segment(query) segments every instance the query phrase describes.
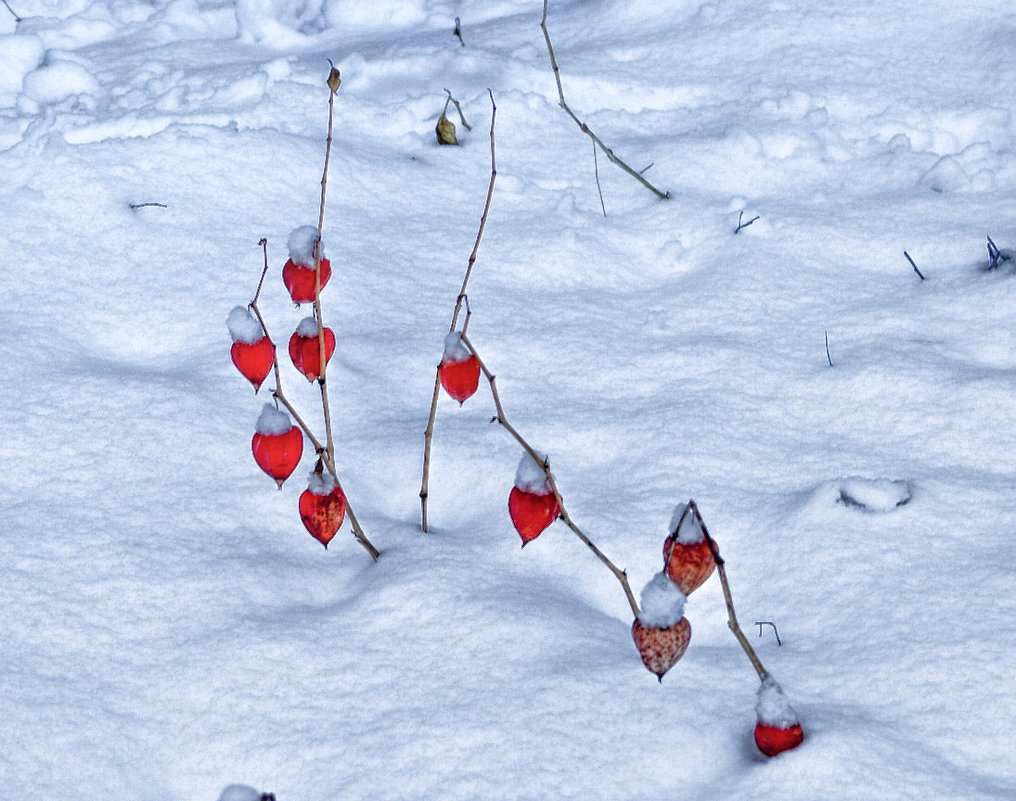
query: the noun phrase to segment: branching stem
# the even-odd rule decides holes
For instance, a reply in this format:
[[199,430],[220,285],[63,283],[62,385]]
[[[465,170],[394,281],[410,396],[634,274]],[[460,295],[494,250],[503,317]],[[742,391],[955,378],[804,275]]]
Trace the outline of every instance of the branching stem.
[[592,140],[606,155],[608,159],[630,175],[661,199],[669,198],[669,193],[661,191],[648,181],[644,177],[615,155],[613,151],[603,143],[571,109],[565,99],[559,68],[553,48],[547,25],[548,9],[549,0],[544,0],[543,13],[541,25],[557,87],[559,96],[559,104],[573,121],[577,124],[581,131],[589,136]]
[[558,505],[560,518],[571,530],[615,576],[620,583],[635,617],[639,615],[639,608],[627,578],[626,572],[615,565],[589,538],[574,522],[567,510],[550,469],[548,460],[536,451],[507,419],[496,385],[495,377],[488,368],[469,339],[463,335],[462,342],[476,358],[490,387],[496,411],[495,421],[505,429],[534,461],[542,467]]
[[[496,175],[495,126],[497,109],[492,93],[489,89],[492,111],[490,129],[491,174],[478,231],[467,265],[450,324],[449,333],[455,331],[463,304],[467,298],[466,293],[472,270],[477,257],[479,246],[483,235],[491,204]],[[439,368],[436,368],[434,386],[427,427],[425,433],[425,444],[422,481],[420,493],[421,505],[421,531],[428,532],[428,513],[429,473],[432,441],[441,386]]]

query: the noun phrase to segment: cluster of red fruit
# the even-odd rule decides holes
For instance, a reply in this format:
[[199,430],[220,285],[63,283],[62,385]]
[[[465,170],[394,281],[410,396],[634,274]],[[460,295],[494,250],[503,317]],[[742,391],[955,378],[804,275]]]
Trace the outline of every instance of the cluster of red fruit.
[[[292,423],[288,414],[271,404],[266,404],[258,420],[252,440],[252,452],[257,465],[277,482],[279,489],[301,462],[305,437],[300,428]],[[233,363],[258,391],[270,372],[277,366],[276,347],[259,319],[252,314],[249,307],[235,307],[227,320],[232,339],[231,356]],[[346,499],[332,476],[325,473],[320,459],[299,502],[300,516],[307,530],[326,547],[341,526],[345,515]],[[295,230],[290,240],[291,257],[282,270],[283,281],[294,303],[314,302],[315,297],[316,273],[312,248],[294,249],[293,241],[307,238],[311,230],[316,245],[316,228]],[[312,382],[322,375],[321,354],[317,319],[308,316],[300,322],[289,341],[289,354],[295,368]],[[325,364],[330,360],[335,348],[335,335],[329,328],[323,328]],[[323,256],[320,260],[320,288],[324,287],[331,275],[330,262]],[[293,250],[304,250],[302,257]]]

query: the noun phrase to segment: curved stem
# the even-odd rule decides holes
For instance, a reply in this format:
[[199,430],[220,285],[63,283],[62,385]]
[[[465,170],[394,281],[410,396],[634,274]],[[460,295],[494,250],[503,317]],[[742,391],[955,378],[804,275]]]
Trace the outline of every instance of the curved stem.
[[615,565],[589,538],[575,523],[567,511],[549,466],[549,462],[534,449],[508,421],[496,387],[495,377],[488,368],[469,339],[463,334],[462,341],[476,358],[491,390],[497,414],[495,419],[521,446],[524,450],[537,464],[541,465],[559,508],[559,516],[569,528],[615,576],[621,585],[634,616],[638,618],[639,608],[627,578],[626,572]]

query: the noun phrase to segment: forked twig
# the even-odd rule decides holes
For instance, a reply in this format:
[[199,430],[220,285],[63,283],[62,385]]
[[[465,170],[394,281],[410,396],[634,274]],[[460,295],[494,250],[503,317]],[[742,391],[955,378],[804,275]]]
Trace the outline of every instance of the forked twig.
[[725,561],[721,556],[715,542],[711,537],[693,500],[689,500],[688,509],[694,513],[712,553],[720,580],[728,613],[728,626],[741,646],[755,670],[760,680],[765,680],[769,675],[741,629],[737,621],[729,585],[725,569]]
[[584,133],[588,135],[592,140],[606,155],[608,159],[630,175],[661,199],[669,198],[669,192],[663,192],[646,180],[643,175],[633,169],[626,163],[615,155],[613,151],[603,143],[571,109],[565,99],[559,68],[553,48],[547,25],[548,9],[549,0],[544,0],[542,21],[541,26],[545,40],[559,95],[559,104]]
[[455,99],[450,91],[446,87],[444,90],[448,96],[443,113],[444,115],[447,111],[447,107],[449,103],[454,105],[460,118],[460,121],[465,128],[470,131],[472,130],[472,126],[469,125],[465,119],[459,102]]
[[505,429],[534,461],[542,467],[559,508],[559,517],[571,530],[613,574],[621,584],[633,614],[638,618],[639,608],[627,578],[626,572],[615,565],[589,538],[574,522],[568,513],[553,476],[550,470],[549,461],[535,450],[508,421],[497,390],[495,378],[469,339],[462,334],[461,341],[475,357],[490,387],[496,411],[495,421]]
[[[490,130],[491,173],[485,201],[477,235],[469,258],[452,317],[449,333],[455,331],[463,303],[467,296],[466,291],[484,231],[491,203],[496,176],[495,123],[497,110],[492,92],[488,90],[492,106]],[[432,441],[436,417],[437,405],[441,387],[439,368],[436,368],[434,388],[425,436],[425,444],[422,481],[420,493],[422,511],[421,531],[428,532],[427,506],[429,490],[429,472]]]

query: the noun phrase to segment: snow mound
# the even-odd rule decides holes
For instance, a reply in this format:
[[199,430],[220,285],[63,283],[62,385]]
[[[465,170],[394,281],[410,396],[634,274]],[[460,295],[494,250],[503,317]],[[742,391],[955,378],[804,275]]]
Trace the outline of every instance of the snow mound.
[[296,329],[296,333],[300,336],[307,338],[316,338],[318,335],[318,325],[316,320],[313,316],[309,316],[302,319]]
[[334,477],[330,473],[324,472],[320,473],[316,472],[312,472],[308,481],[308,490],[314,494],[320,496],[327,496],[336,488],[337,484]]
[[465,361],[470,358],[471,353],[462,341],[461,333],[457,331],[452,331],[445,337],[442,358],[442,362],[449,362],[456,363]]
[[943,156],[921,178],[921,183],[938,193],[945,193],[959,191],[966,188],[970,182],[970,178],[958,160],[952,156]]
[[[296,228],[290,234],[287,242],[290,259],[296,264],[311,268],[315,268],[315,245],[319,242],[317,227],[307,225]],[[323,243],[319,249],[320,258],[324,258]]]
[[254,788],[244,785],[235,784],[225,787],[219,797],[218,801],[261,801],[262,797],[262,793]]
[[641,595],[641,610],[639,614],[639,621],[646,627],[668,628],[679,622],[684,615],[685,602],[687,598],[664,571],[656,574],[644,588]]
[[762,682],[757,693],[756,713],[758,722],[775,728],[786,729],[799,723],[799,719],[779,684],[773,679],[767,676]]
[[42,40],[35,36],[11,34],[0,36],[0,53],[4,54],[0,69],[0,94],[8,92],[15,93],[21,91],[25,77],[40,65],[44,56],[45,50]]
[[258,418],[256,425],[256,431],[261,434],[271,436],[284,434],[291,430],[292,424],[290,417],[287,413],[276,408],[271,404],[265,404]]
[[689,504],[683,504],[675,507],[672,517],[669,530],[672,535],[676,534],[676,542],[687,545],[697,544],[705,540],[705,536],[700,517],[692,509]]
[[232,309],[227,318],[226,324],[233,341],[246,344],[253,344],[259,342],[264,336],[264,332],[260,324],[247,307],[237,306]]
[[870,512],[889,512],[908,503],[912,496],[912,488],[909,482],[885,479],[868,479],[856,477],[851,477],[839,481],[837,503]]
[[[536,462],[528,452],[524,452],[518,466],[515,481],[515,486],[524,491],[540,495],[545,495],[552,492],[551,488],[542,464]],[[546,454],[540,454],[545,463],[547,459]]]
[[67,61],[59,60],[44,65],[26,75],[23,82],[23,94],[40,104],[52,104],[73,96],[99,97],[104,94],[102,87],[92,73],[80,65]]

